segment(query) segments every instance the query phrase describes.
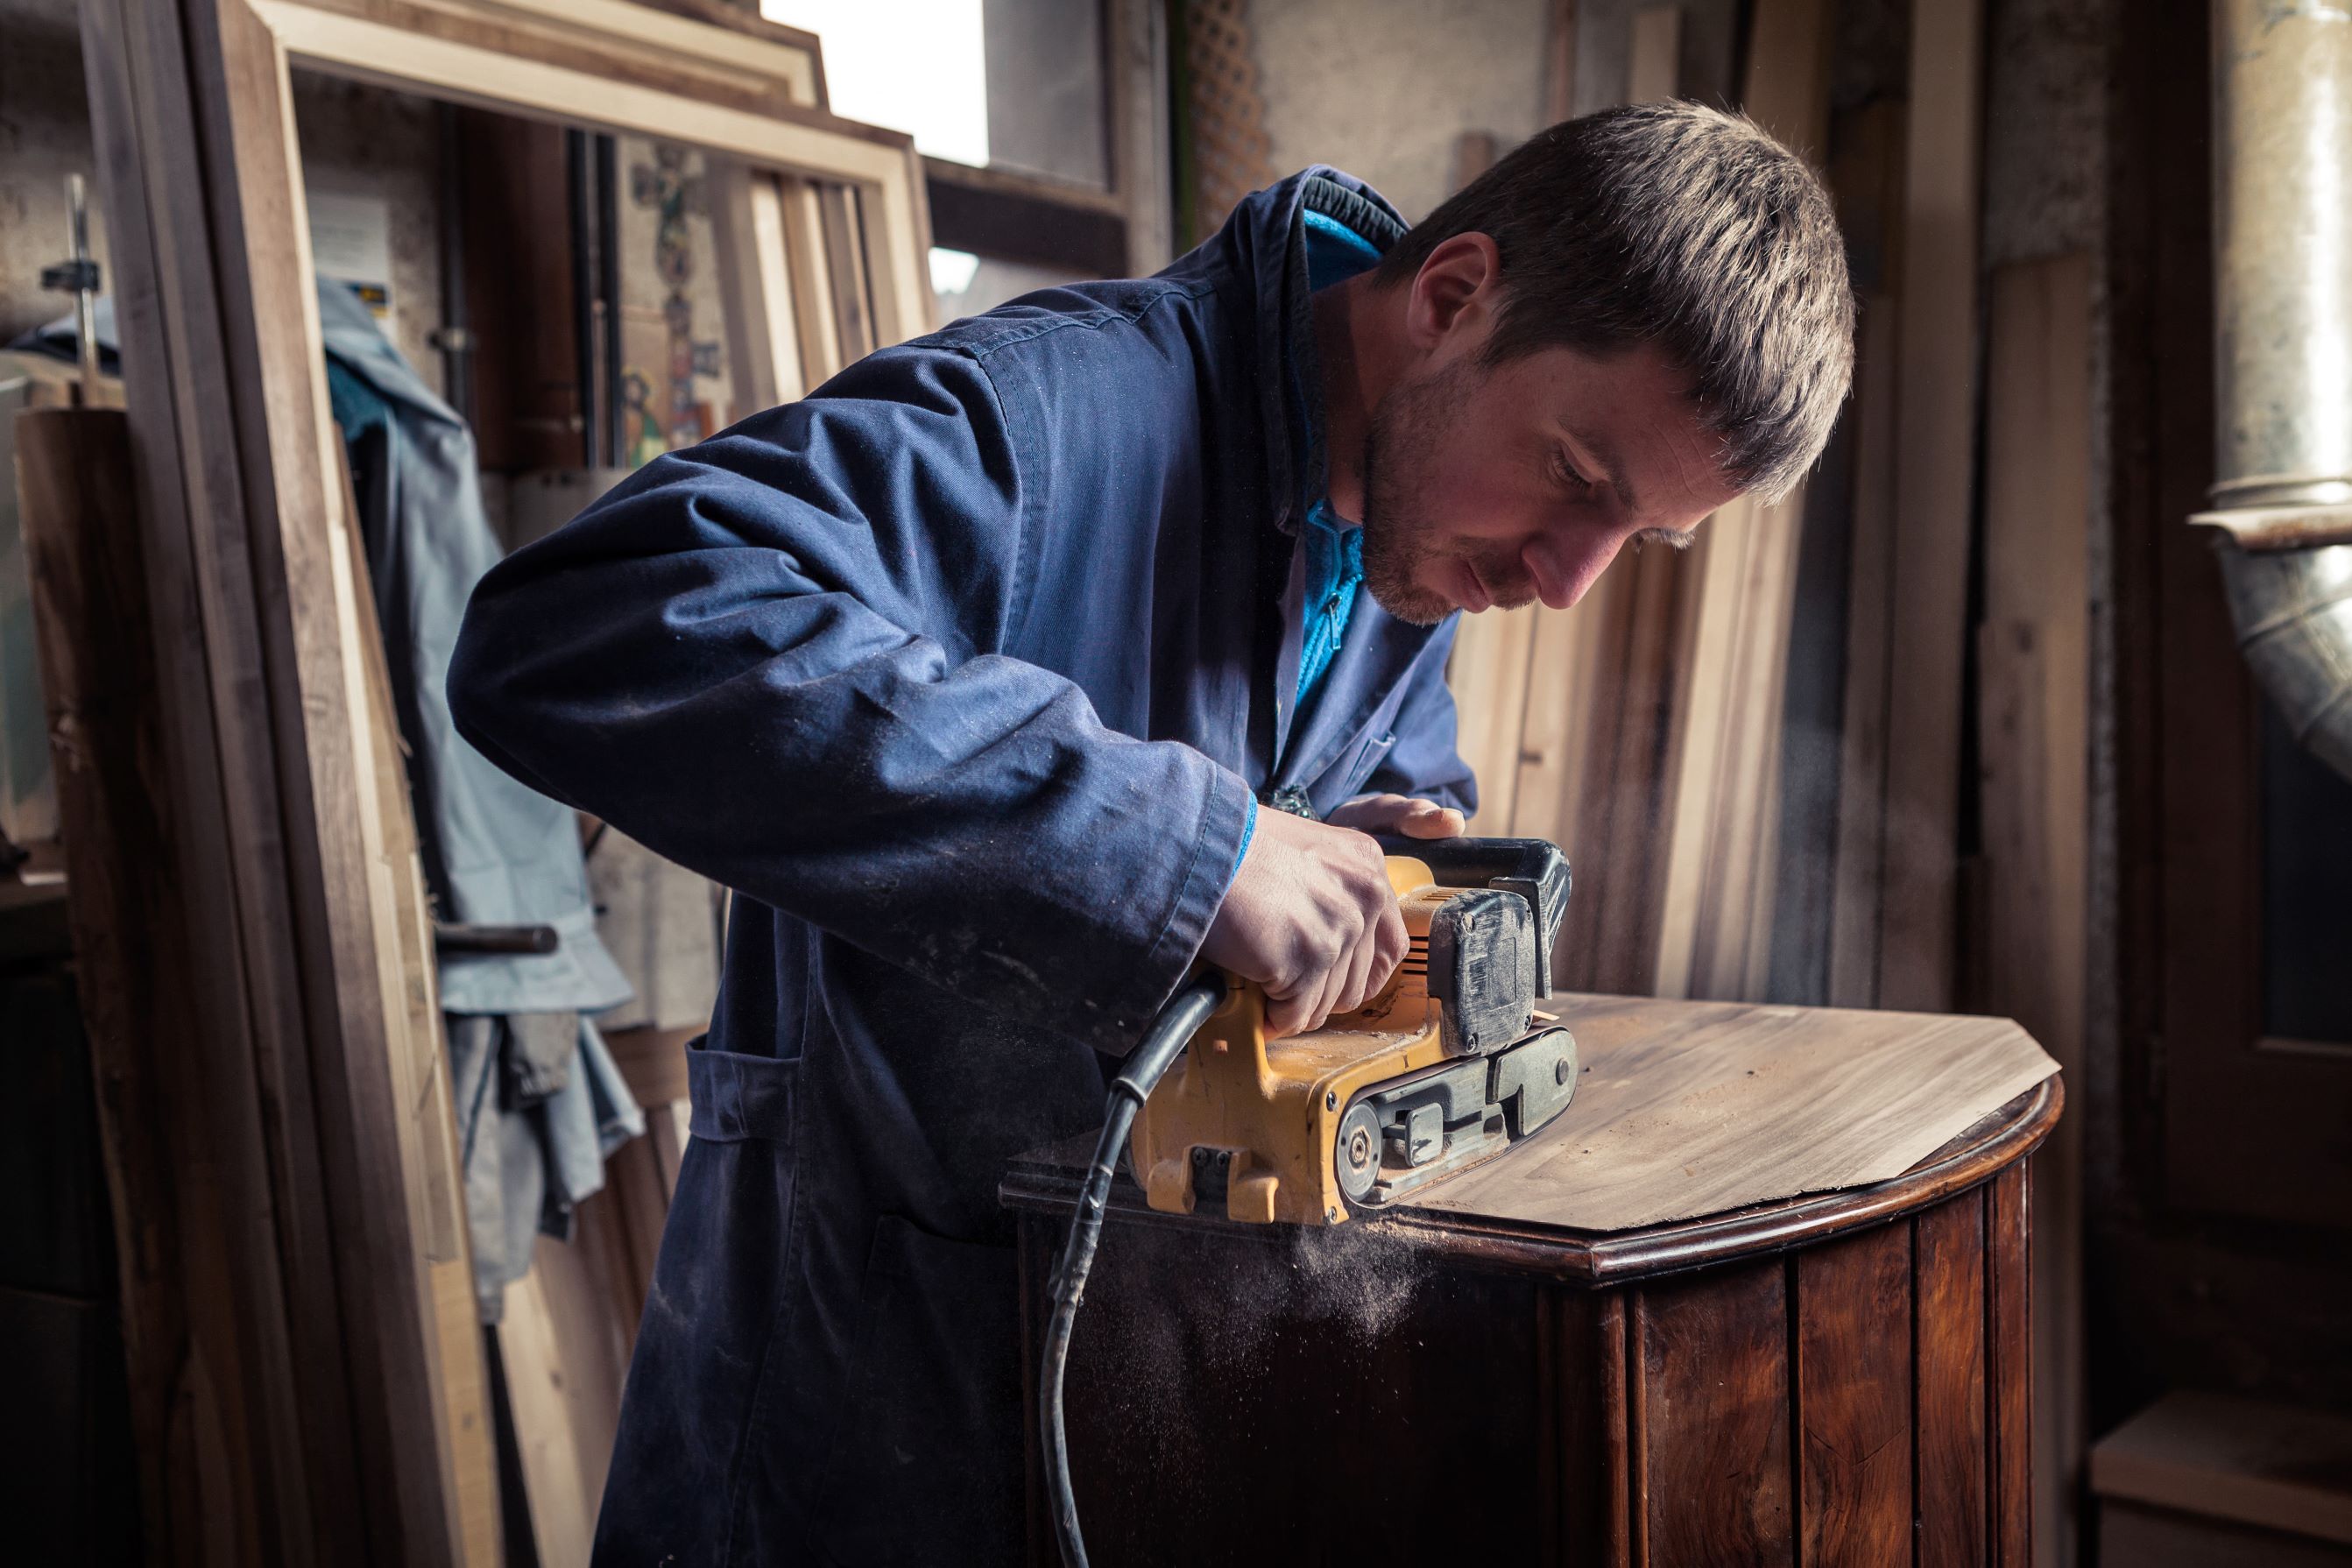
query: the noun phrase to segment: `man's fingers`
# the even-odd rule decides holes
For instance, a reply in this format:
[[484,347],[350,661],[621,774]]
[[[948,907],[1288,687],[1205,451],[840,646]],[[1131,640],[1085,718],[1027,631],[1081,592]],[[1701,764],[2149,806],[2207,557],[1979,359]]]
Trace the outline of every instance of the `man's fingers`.
[[1355,944],[1344,966],[1344,982],[1338,987],[1332,1010],[1335,1015],[1356,1011],[1371,993],[1376,984],[1371,977],[1379,967],[1377,930],[1369,930]]
[[1466,819],[1460,810],[1424,799],[1408,802],[1406,809],[1394,820],[1394,825],[1404,836],[1424,839],[1436,839],[1461,836],[1466,828]]
[[1266,1030],[1269,1037],[1283,1037],[1300,1031],[1299,1026],[1309,1005],[1308,999],[1300,995],[1276,996],[1269,993],[1265,1011]]

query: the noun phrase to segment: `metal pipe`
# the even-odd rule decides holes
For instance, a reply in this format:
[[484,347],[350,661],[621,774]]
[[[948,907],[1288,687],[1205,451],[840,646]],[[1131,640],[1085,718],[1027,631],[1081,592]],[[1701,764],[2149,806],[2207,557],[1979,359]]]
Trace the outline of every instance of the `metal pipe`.
[[77,173],[67,175],[67,189],[70,260],[78,274],[75,302],[78,352],[81,375],[79,395],[85,404],[95,404],[100,375],[100,353],[96,331],[95,305],[99,284],[89,246],[87,191],[83,176]]
[[2352,778],[2352,6],[2340,0],[2213,0],[2214,202],[2217,310],[2216,479],[2208,510],[2191,520],[2221,530],[2217,547],[2242,652],[2300,742]]

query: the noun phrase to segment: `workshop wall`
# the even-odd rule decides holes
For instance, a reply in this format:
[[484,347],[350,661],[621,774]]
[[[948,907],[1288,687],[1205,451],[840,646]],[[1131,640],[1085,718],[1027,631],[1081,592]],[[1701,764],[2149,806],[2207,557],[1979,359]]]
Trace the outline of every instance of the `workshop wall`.
[[1547,0],[1464,0],[1446,7],[1443,26],[1433,26],[1430,7],[1414,0],[1364,0],[1360,4],[1333,4],[1328,0],[1255,0],[1249,16],[1273,170],[1282,176],[1317,161],[1335,164],[1370,182],[1412,221],[1427,214],[1448,192],[1456,141],[1465,132],[1489,132],[1506,149],[1533,133],[1542,106]]

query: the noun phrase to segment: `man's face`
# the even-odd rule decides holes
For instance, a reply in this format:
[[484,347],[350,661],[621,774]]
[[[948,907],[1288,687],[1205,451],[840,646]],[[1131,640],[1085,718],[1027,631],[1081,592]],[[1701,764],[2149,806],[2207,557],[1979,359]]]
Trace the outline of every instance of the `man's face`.
[[1716,466],[1717,447],[1662,353],[1647,346],[1601,360],[1565,348],[1549,348],[1490,366],[1458,342],[1383,395],[1372,411],[1363,455],[1365,582],[1382,609],[1411,623],[1433,624],[1456,608],[1470,612],[1541,602],[1557,609],[1575,605],[1629,540],[1686,545],[1692,527],[1740,492]]

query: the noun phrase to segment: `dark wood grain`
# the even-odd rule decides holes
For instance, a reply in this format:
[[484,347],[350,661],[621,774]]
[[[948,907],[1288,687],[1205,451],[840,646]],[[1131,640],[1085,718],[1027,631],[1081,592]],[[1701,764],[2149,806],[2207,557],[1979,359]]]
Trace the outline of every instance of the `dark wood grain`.
[[127,422],[119,411],[31,410],[16,416],[17,483],[63,836],[77,989],[89,1045],[118,1259],[122,1341],[141,1504],[149,1520],[172,1520],[173,1476],[195,1461],[183,1434],[173,1442],[174,1382],[194,1335],[206,1342],[226,1327],[221,1312],[198,1302],[194,1324],[184,1289],[184,1205],[203,1205],[213,1187],[195,1171],[177,1194],[165,1103],[186,1037],[174,1023],[189,1002],[181,955],[160,937],[177,901],[170,881],[170,800],[163,789],[152,626],[134,502]]
[[1790,1388],[1784,1268],[1769,1261],[1637,1291],[1639,1345],[1633,1371],[1642,1390],[1636,1420],[1638,1520],[1648,1547],[1633,1559],[1658,1568],[1716,1568],[1729,1563],[1761,1564],[1796,1562],[1790,1487]]
[[2032,1355],[2027,1167],[2021,1163],[2001,1172],[1986,1188],[1986,1234],[1987,1359],[1989,1400],[1989,1480],[1990,1561],[2006,1568],[2032,1568]]
[[1981,1189],[1923,1212],[1914,1220],[1915,1375],[1916,1455],[1917,1568],[1957,1568],[1984,1563],[1987,1515],[1985,1468],[1986,1387],[1984,1373],[1984,1208]]
[[1628,1325],[1631,1310],[1625,1293],[1549,1288],[1538,1296],[1549,1365],[1544,1383],[1552,1406],[1547,1426],[1557,1431],[1556,1458],[1544,1459],[1544,1484],[1552,1501],[1551,1529],[1538,1562],[1621,1564],[1633,1562],[1634,1479],[1631,1404],[1638,1385],[1629,1379]]
[[1794,1332],[1801,1444],[1801,1535],[1807,1565],[1872,1567],[1897,1561],[1909,1539],[1912,1525],[1911,1226],[1896,1223],[1802,1252],[1792,1257]]

